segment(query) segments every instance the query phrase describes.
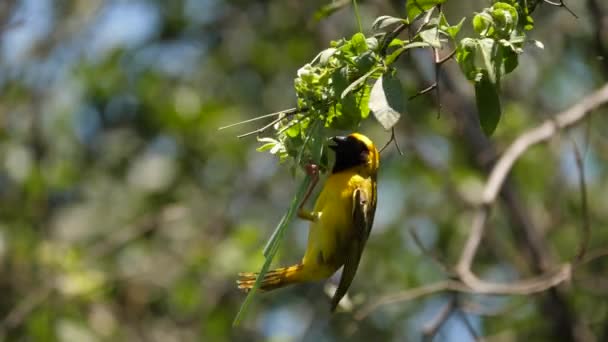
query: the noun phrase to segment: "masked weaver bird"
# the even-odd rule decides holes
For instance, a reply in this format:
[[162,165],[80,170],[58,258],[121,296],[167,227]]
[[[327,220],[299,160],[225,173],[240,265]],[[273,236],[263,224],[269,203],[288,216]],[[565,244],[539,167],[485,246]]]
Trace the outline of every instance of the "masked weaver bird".
[[[299,208],[298,217],[310,221],[310,226],[307,246],[304,256],[299,264],[272,270],[267,272],[261,282],[260,290],[272,290],[292,284],[320,280],[331,277],[341,266],[343,270],[340,281],[331,303],[331,310],[335,311],[336,307],[349,288],[357,270],[365,244],[372,228],[377,200],[377,172],[379,165],[379,153],[371,140],[362,134],[354,133],[347,136],[337,136],[332,138],[334,144],[329,146],[335,153],[335,163],[311,212],[303,210],[304,204],[318,178],[318,172],[313,174],[313,182]],[[238,287],[245,291],[251,290],[256,280],[257,273],[239,273]]]

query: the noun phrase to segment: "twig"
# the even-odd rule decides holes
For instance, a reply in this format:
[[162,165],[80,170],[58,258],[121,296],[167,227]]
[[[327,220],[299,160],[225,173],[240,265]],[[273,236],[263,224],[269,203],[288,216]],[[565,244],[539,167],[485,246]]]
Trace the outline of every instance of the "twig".
[[582,239],[577,253],[575,259],[575,263],[580,263],[583,259],[587,251],[590,239],[591,233],[588,204],[583,158],[579,149],[574,140],[573,142],[573,150],[575,155],[575,159],[578,172],[578,176],[581,200],[581,208],[582,230]]
[[476,303],[470,300],[464,301],[461,300],[459,303],[459,308],[462,312],[473,315],[478,316],[492,317],[504,315],[517,309],[522,307],[526,303],[512,303],[503,307],[496,309],[489,309],[487,305],[485,304]]
[[362,309],[355,315],[355,319],[360,320],[365,318],[372,312],[384,305],[413,300],[422,297],[447,291],[457,292],[481,295],[528,295],[545,291],[546,290],[570,279],[572,273],[570,264],[564,264],[557,271],[544,273],[538,276],[509,283],[499,283],[481,280],[470,272],[459,280],[450,279],[437,282],[410,289],[394,294],[384,296],[376,300]]
[[288,117],[299,113],[303,113],[307,111],[307,109],[303,109],[299,110],[292,108],[284,115],[286,116],[280,116],[276,119],[272,121],[268,124],[260,128],[237,136],[239,139],[253,135],[258,135],[262,133],[277,123],[284,119],[288,118]]
[[475,341],[483,341],[483,338],[481,338],[469,320],[466,313],[459,308],[456,312],[459,317],[460,317],[468,331],[471,335]]
[[539,126],[526,132],[517,138],[509,147],[493,168],[483,194],[483,203],[492,203],[495,199],[508,173],[517,159],[531,147],[537,144],[548,140],[554,136],[559,130],[567,128],[577,123],[585,117],[590,111],[607,103],[608,101],[608,83],[601,88],[585,98],[567,110],[558,114],[552,119],[547,120]]
[[608,248],[602,248],[600,249],[590,251],[592,252],[587,253],[585,257],[578,264],[578,266],[580,266],[591,262],[596,260],[597,259],[608,256]]
[[578,19],[578,17],[563,1],[563,0],[558,1],[560,2],[555,2],[548,0],[544,0],[542,1],[550,5],[558,7],[562,7],[568,11],[571,15]]
[[[427,24],[429,23],[433,13],[438,6],[435,6],[425,12],[424,11],[424,16],[422,20],[422,22],[417,29],[414,34],[414,36],[418,35]],[[422,14],[422,13],[415,19],[416,21]]]
[[397,293],[384,296],[363,307],[355,316],[355,319],[360,320],[364,319],[371,313],[380,307],[385,305],[399,302],[408,301],[433,294],[445,291],[450,289],[450,281],[441,281],[424,285],[420,287],[410,289]]
[[434,318],[423,327],[423,341],[427,341],[431,342],[434,338],[443,325],[457,308],[457,300],[455,296],[452,297],[443,307]]
[[290,122],[284,127],[281,128],[277,133],[277,135],[280,135],[289,129],[297,125],[301,125],[303,121],[310,118],[310,111],[309,113],[303,114],[304,115],[300,118],[296,118]]
[[540,275],[517,281],[508,283],[498,283],[481,280],[469,270],[462,271],[459,276],[464,285],[469,288],[471,292],[476,294],[501,295],[526,295],[541,292],[567,281],[571,278],[572,268],[570,264],[564,264],[553,272],[547,272]]
[[389,45],[391,41],[395,38],[403,31],[410,26],[406,23],[403,23],[399,25],[389,33],[386,34],[384,38],[382,47],[379,51],[379,55],[382,57],[386,56],[386,53]]
[[439,82],[440,68],[441,64],[438,64],[439,60],[439,53],[437,48],[432,48],[434,57],[435,64],[434,65],[434,74],[436,87],[435,87],[437,99],[437,118],[440,118],[441,114],[441,100]]
[[[537,276],[509,283],[496,283],[479,279],[471,270],[472,262],[483,236],[485,225],[492,205],[496,199],[506,178],[515,162],[532,146],[550,139],[561,130],[569,127],[584,119],[590,111],[608,102],[608,83],[567,110],[556,115],[553,119],[549,119],[539,126],[520,135],[496,163],[484,188],[482,202],[475,213],[471,229],[456,268],[459,279],[434,283],[393,295],[386,296],[374,302],[363,309],[356,315],[357,319],[362,319],[379,307],[383,305],[416,298],[448,290],[481,294],[508,295],[524,295],[544,291],[570,279],[572,272],[572,266],[568,263],[560,266],[557,270],[543,273]],[[590,262],[588,257],[580,263]]]
[[279,118],[272,120],[271,122],[264,126],[258,129],[237,136],[238,140],[239,139],[253,135],[258,135],[262,133],[269,128],[276,124],[284,118],[279,117]]
[[379,152],[382,153],[388,146],[391,142],[394,142],[395,145],[399,154],[402,156],[404,155],[399,145],[395,135],[395,130],[393,126],[391,129],[391,136],[390,138],[385,145],[381,148]]
[[447,274],[451,273],[446,263],[442,260],[438,254],[433,252],[429,250],[424,246],[417,233],[412,227],[409,227],[408,230],[413,240],[417,246],[422,252],[426,256],[432,260]]
[[[439,58],[438,51],[437,49],[433,48],[434,53],[435,69],[435,82],[426,88],[421,90],[415,94],[409,97],[408,100],[411,100],[419,96],[427,93],[433,90],[438,88],[439,74],[439,67],[454,56],[457,50],[455,49],[447,55],[442,58]],[[438,91],[438,101],[440,107],[439,91]]]
[[419,91],[415,94],[409,97],[408,100],[411,100],[419,96],[427,93],[431,91],[436,88],[437,88],[437,82],[434,82],[434,83],[427,87]]
[[290,115],[293,113],[297,112],[297,108],[291,108],[289,109],[280,111],[263,115],[255,117],[251,119],[246,120],[231,124],[218,128],[218,130],[222,130],[233,127],[239,125],[252,122],[266,118],[275,116],[283,114]]
[[4,340],[7,331],[14,328],[23,322],[30,313],[37,307],[47,300],[54,290],[54,284],[46,284],[44,287],[28,295],[14,307],[0,323],[0,340]]

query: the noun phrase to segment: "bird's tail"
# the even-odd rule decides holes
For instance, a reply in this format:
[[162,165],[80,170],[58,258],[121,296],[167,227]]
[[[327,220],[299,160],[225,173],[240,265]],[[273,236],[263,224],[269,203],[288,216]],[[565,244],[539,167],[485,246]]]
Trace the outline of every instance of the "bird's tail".
[[[261,290],[269,291],[302,281],[302,277],[304,268],[304,264],[297,264],[288,267],[278,268],[267,272],[261,282],[260,287]],[[239,273],[239,278],[237,281],[238,288],[246,292],[250,290],[254,285],[259,273],[249,272],[244,273]]]

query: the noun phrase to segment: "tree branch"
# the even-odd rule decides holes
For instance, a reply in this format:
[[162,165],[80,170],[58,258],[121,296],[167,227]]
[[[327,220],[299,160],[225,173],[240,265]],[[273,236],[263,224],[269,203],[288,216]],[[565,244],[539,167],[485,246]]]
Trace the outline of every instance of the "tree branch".
[[462,277],[466,284],[466,279],[470,279],[471,265],[485,230],[485,224],[489,215],[490,207],[495,201],[507,177],[515,162],[532,146],[548,140],[561,130],[569,127],[579,122],[592,110],[608,102],[608,84],[607,84],[569,109],[544,122],[539,126],[524,133],[515,140],[497,162],[491,172],[483,191],[482,202],[475,214],[471,230],[457,266],[457,271]]
[[[558,134],[561,129],[567,128],[583,120],[591,110],[608,103],[608,84],[607,84],[569,109],[556,115],[553,119],[548,120],[539,126],[520,135],[506,151],[494,166],[483,191],[483,201],[478,207],[474,216],[472,227],[456,268],[458,279],[433,283],[399,293],[383,297],[365,307],[356,315],[356,319],[362,319],[382,305],[415,299],[421,297],[446,291],[451,291],[491,295],[525,295],[545,291],[571,279],[573,270],[571,264],[567,263],[553,270],[543,272],[537,276],[509,283],[498,283],[486,281],[477,277],[471,270],[473,260],[484,233],[487,220],[492,206],[496,200],[507,177],[514,164],[530,147],[545,141]],[[561,298],[558,293],[553,293],[553,297],[557,297],[561,304]]]

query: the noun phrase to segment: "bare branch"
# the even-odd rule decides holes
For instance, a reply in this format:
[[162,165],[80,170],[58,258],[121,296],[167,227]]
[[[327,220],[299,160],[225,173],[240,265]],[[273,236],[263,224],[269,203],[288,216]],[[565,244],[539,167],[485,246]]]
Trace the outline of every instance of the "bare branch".
[[429,284],[419,287],[410,289],[397,293],[384,296],[363,307],[355,316],[355,319],[360,320],[366,318],[371,313],[380,307],[384,305],[400,302],[407,301],[437,293],[445,291],[450,289],[450,281],[442,281]]
[[463,276],[461,280],[446,280],[432,283],[381,297],[370,304],[364,307],[355,315],[355,319],[361,320],[380,307],[389,304],[413,300],[419,298],[447,291],[475,294],[490,295],[527,295],[544,291],[570,279],[572,271],[570,264],[564,264],[555,271],[542,274],[536,277],[508,283],[498,283],[482,280],[478,278],[470,272]]
[[240,125],[252,122],[266,118],[275,116],[283,114],[287,115],[291,115],[291,113],[293,113],[297,112],[297,108],[291,108],[289,109],[280,111],[263,115],[259,116],[249,119],[235,123],[220,127],[218,130],[222,130]]
[[457,266],[457,271],[462,281],[468,286],[481,293],[510,291],[514,293],[519,292],[536,292],[556,285],[563,281],[569,279],[571,271],[568,264],[561,267],[559,271],[552,275],[544,274],[538,277],[510,284],[490,284],[481,280],[475,276],[471,270],[472,262],[481,241],[490,210],[515,162],[531,147],[537,144],[548,140],[561,130],[569,127],[579,122],[592,110],[608,102],[608,83],[567,110],[558,114],[553,118],[546,121],[541,125],[522,134],[510,146],[494,166],[484,189],[482,201],[475,214],[469,235]]
[[433,341],[435,336],[443,325],[451,315],[457,308],[456,306],[457,302],[456,297],[453,295],[449,302],[444,305],[444,306],[434,318],[423,327],[423,341]]
[[460,279],[464,284],[472,293],[481,294],[504,295],[526,295],[541,292],[571,279],[572,269],[571,265],[567,263],[558,268],[557,271],[547,272],[537,276],[526,279],[508,283],[498,283],[481,280],[469,270],[465,270],[459,273]]
[[[531,147],[537,144],[548,140],[561,130],[569,127],[584,119],[590,111],[608,102],[608,84],[607,84],[569,109],[556,115],[553,119],[548,120],[539,126],[520,135],[501,157],[495,165],[484,188],[482,203],[478,207],[474,216],[471,229],[456,268],[458,279],[438,282],[383,297],[365,307],[356,315],[356,319],[361,320],[382,305],[415,299],[421,297],[445,291],[452,291],[491,295],[525,295],[541,292],[556,286],[571,279],[572,275],[572,265],[568,263],[562,265],[555,270],[544,272],[537,276],[509,283],[497,283],[483,280],[477,277],[471,270],[472,263],[484,233],[485,227],[492,205],[495,201],[507,177],[515,162]],[[591,260],[589,256],[580,263],[587,263]],[[598,254],[595,258],[606,254],[603,252]]]
[[395,131],[394,127],[392,128],[391,129],[391,136],[390,138],[385,145],[381,148],[379,152],[382,153],[389,145],[392,141],[397,149],[397,150],[402,157],[404,155],[399,145],[395,135]]
[[600,249],[594,250],[590,252],[580,261],[578,265],[583,265],[594,261],[597,259],[608,256],[608,248],[604,248]]
[[407,28],[409,27],[409,24],[403,23],[399,25],[391,32],[386,34],[384,40],[383,39],[383,44],[379,51],[380,56],[386,56],[387,50],[390,43],[396,37]]
[[[282,120],[299,113],[305,113],[308,109],[301,109],[299,110],[295,108],[291,108],[282,112],[276,112],[284,115],[279,115],[279,117],[271,121],[271,122],[264,126],[255,130],[237,136],[239,139],[253,135],[258,135],[262,133],[274,125]],[[231,127],[230,125],[226,127]],[[271,113],[274,114],[276,113]]]
[[434,82],[434,83],[427,87],[419,91],[415,94],[409,97],[408,100],[411,100],[419,96],[427,93],[437,88],[437,82]]
[[544,0],[542,1],[550,5],[558,7],[562,7],[568,11],[571,15],[578,19],[578,17],[563,1],[563,0],[558,1],[560,2],[556,2],[548,0]]
[[459,308],[457,311],[458,316],[460,317],[468,331],[471,335],[475,341],[482,341],[485,340],[481,337],[479,335],[469,320],[466,313],[462,310],[460,310],[460,306],[459,304]]
[[556,115],[553,119],[547,120],[539,126],[521,135],[510,146],[494,167],[485,188],[483,195],[483,203],[487,204],[494,202],[506,177],[516,160],[532,146],[550,139],[559,132],[559,130],[567,128],[579,122],[592,110],[608,102],[608,83],[592,94],[586,97],[576,104],[567,110]]

